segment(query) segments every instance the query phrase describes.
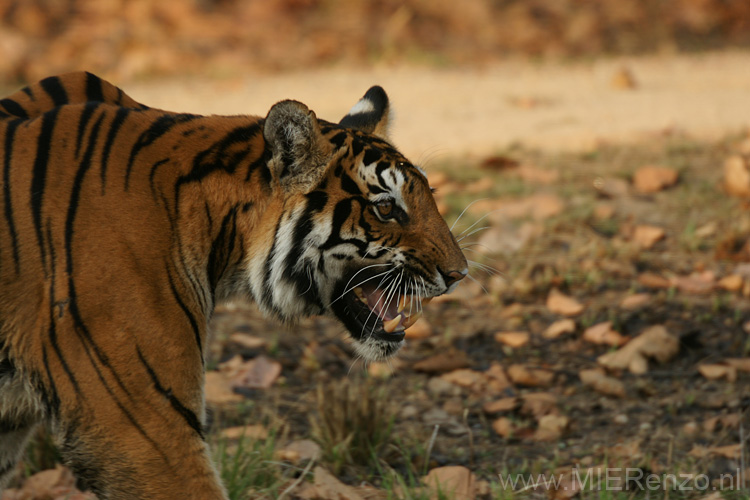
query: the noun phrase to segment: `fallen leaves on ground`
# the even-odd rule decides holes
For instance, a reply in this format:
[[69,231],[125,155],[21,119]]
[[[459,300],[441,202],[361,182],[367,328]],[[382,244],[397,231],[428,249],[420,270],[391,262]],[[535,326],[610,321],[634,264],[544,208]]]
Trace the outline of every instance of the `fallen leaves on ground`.
[[624,337],[612,328],[612,321],[607,321],[592,326],[586,329],[583,334],[583,339],[589,342],[596,344],[608,345],[617,347],[626,344],[629,338]]
[[738,155],[733,155],[726,159],[723,169],[724,173],[724,186],[727,192],[731,195],[741,197],[746,197],[750,196],[750,169],[748,165],[748,161],[743,157]]
[[412,368],[416,371],[428,373],[444,373],[468,367],[471,363],[465,351],[452,349],[451,350],[437,353],[414,364]]
[[718,364],[702,364],[697,367],[702,376],[709,380],[725,379],[730,382],[735,382],[737,378],[737,369],[733,366]]
[[55,469],[44,470],[33,475],[25,481],[22,488],[18,489],[8,489],[2,492],[2,500],[96,500],[97,497],[91,493],[79,491],[75,486],[76,482],[75,478],[70,470],[62,465],[58,465]]
[[598,369],[589,369],[579,371],[579,376],[583,384],[592,388],[596,391],[607,396],[621,397],[625,397],[625,387],[622,381],[615,378],[608,376],[602,371]]
[[528,332],[516,331],[512,332],[499,332],[495,333],[494,337],[496,341],[513,348],[518,348],[523,346],[527,344],[530,340],[530,336]]
[[633,180],[634,187],[641,193],[648,194],[657,192],[672,186],[678,181],[678,172],[674,169],[669,167],[653,166],[645,166],[640,168],[634,173]]
[[656,243],[665,238],[666,234],[663,228],[650,225],[636,225],[633,232],[632,239],[641,249],[651,249]]
[[299,490],[295,492],[295,496],[304,500],[364,500],[363,496],[359,494],[357,488],[344,484],[320,465],[314,468],[314,476],[313,483],[304,483]]
[[664,326],[656,325],[646,329],[638,336],[616,351],[604,354],[597,359],[598,363],[607,368],[617,370],[626,369],[635,374],[642,374],[648,371],[648,358],[653,358],[663,363],[675,356],[679,350],[679,342],[677,338],[670,334]]
[[580,314],[584,311],[584,306],[574,298],[564,294],[554,287],[549,293],[546,304],[548,309],[553,313],[565,316],[576,316]]
[[722,456],[731,459],[739,459],[742,451],[740,443],[728,445],[711,447],[706,447],[699,445],[694,445],[692,450],[688,454],[698,458],[704,458],[711,455]]
[[446,466],[433,469],[423,478],[423,482],[429,490],[431,500],[445,497],[452,498],[456,500],[473,500],[476,495],[476,479],[473,473],[465,467],[461,466]]
[[554,381],[554,373],[548,370],[536,368],[531,368],[521,364],[512,364],[507,369],[507,374],[511,381],[515,384],[531,387],[548,386]]
[[230,374],[230,382],[233,388],[264,389],[271,387],[280,375],[282,369],[281,364],[263,355],[262,355],[244,362],[238,366],[232,366]]
[[566,334],[575,332],[576,328],[576,324],[574,320],[567,318],[556,321],[547,327],[542,334],[543,337],[547,339],[554,339]]

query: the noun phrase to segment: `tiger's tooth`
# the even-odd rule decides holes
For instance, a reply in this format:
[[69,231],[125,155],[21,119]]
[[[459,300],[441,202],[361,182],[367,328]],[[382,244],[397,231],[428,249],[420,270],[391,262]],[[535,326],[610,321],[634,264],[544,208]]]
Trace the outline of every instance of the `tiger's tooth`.
[[405,317],[404,322],[403,320],[403,325],[405,329],[411,327],[417,320],[421,318],[422,314],[421,310],[417,312],[412,315]]
[[400,314],[394,318],[390,320],[386,321],[383,322],[383,326],[384,330],[388,333],[392,333],[398,325],[403,317]]
[[403,295],[405,296],[400,296],[398,303],[397,312],[400,313],[404,310],[407,304],[407,302],[411,302],[407,298],[407,296]]
[[361,287],[356,287],[354,290],[355,295],[358,297],[361,302],[366,303],[367,303],[367,300]]

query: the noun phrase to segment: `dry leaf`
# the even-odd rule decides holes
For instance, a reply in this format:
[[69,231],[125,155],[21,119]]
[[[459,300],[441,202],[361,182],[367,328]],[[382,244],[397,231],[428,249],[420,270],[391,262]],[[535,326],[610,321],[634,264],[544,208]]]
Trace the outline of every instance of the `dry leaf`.
[[650,302],[652,298],[650,294],[644,293],[640,293],[627,296],[620,303],[620,307],[626,310],[635,310],[640,308]]
[[528,332],[517,331],[515,332],[501,332],[495,333],[494,337],[497,342],[501,343],[513,348],[518,348],[523,346],[527,344],[530,340],[530,336]]
[[732,274],[723,278],[718,281],[717,285],[721,288],[728,291],[735,292],[739,291],[743,288],[744,281],[742,277],[736,274]]
[[735,382],[737,377],[737,370],[735,367],[731,366],[716,364],[702,364],[698,366],[698,370],[706,379],[715,380],[725,378],[730,382]]
[[467,367],[471,364],[465,352],[460,350],[452,350],[445,352],[441,352],[435,355],[429,357],[418,362],[413,365],[413,370],[428,373],[443,373],[452,371]]
[[547,308],[552,312],[556,314],[560,314],[564,316],[575,316],[581,314],[584,310],[584,306],[575,299],[564,294],[555,288],[551,290],[548,296],[546,304]]
[[507,372],[508,376],[513,383],[530,387],[547,386],[553,382],[554,378],[554,373],[547,370],[533,368],[529,368],[524,365],[518,364],[514,364],[507,368]]
[[648,288],[655,288],[664,289],[671,288],[672,285],[669,280],[661,276],[654,273],[648,272],[643,272],[638,277],[638,283]]
[[714,447],[706,447],[698,445],[694,445],[690,452],[687,454],[698,458],[702,458],[713,455],[723,456],[730,459],[736,459],[740,458],[741,450],[741,443]]
[[632,72],[629,68],[625,67],[620,67],[613,75],[610,81],[610,85],[615,89],[620,90],[633,90],[637,88],[637,84]]
[[483,406],[483,411],[489,414],[500,413],[514,410],[518,406],[519,402],[518,398],[514,397],[506,397],[498,400],[486,403]]
[[569,423],[568,417],[562,415],[548,414],[539,418],[537,431],[535,433],[534,437],[536,440],[545,441],[559,439],[562,434],[567,427]]
[[614,346],[620,346],[627,343],[628,339],[612,329],[612,321],[607,321],[591,326],[584,331],[583,338],[585,340],[593,343]]
[[507,417],[500,417],[494,421],[491,425],[493,430],[499,435],[506,438],[512,436],[515,429],[513,422]]
[[633,176],[633,183],[636,189],[642,193],[655,193],[673,185],[678,181],[678,174],[676,170],[668,167],[650,166],[645,166],[638,169]]
[[593,369],[579,371],[579,376],[583,384],[592,388],[599,393],[610,396],[621,397],[625,397],[625,390],[624,385],[620,380],[607,376],[599,370]]
[[222,436],[227,439],[251,439],[255,440],[260,439],[266,439],[268,436],[268,429],[262,425],[258,424],[256,425],[249,425],[232,427],[226,428],[221,431]]
[[691,294],[707,294],[713,291],[715,287],[715,276],[710,272],[705,272],[703,273],[694,273],[688,276],[679,276],[673,277],[670,281],[671,285],[678,288],[680,291]]
[[356,489],[341,482],[333,476],[330,472],[319,466],[314,468],[314,480],[312,484],[307,483],[299,490],[295,492],[295,497],[305,500],[317,500],[321,499],[330,500],[364,500],[364,498],[358,493]]
[[617,351],[604,354],[597,359],[598,363],[610,369],[627,369],[636,374],[644,374],[648,368],[647,358],[654,358],[663,363],[675,356],[679,350],[679,340],[673,336],[662,325],[656,325],[648,328]]
[[266,389],[272,386],[281,373],[282,369],[281,364],[263,355],[261,355],[246,362],[238,371],[236,375],[232,377],[231,382],[232,387],[238,387],[252,389]]
[[559,413],[556,404],[557,398],[554,394],[545,392],[537,393],[530,393],[522,395],[523,403],[520,412],[525,415],[530,415],[537,419],[538,419],[545,415]]
[[318,444],[311,440],[306,439],[294,441],[283,448],[275,452],[276,459],[289,461],[296,464],[304,460],[317,459],[320,455],[321,448]]
[[659,227],[648,225],[637,225],[634,229],[632,240],[641,248],[646,249],[650,249],[659,241],[665,237],[665,230]]
[[750,372],[750,358],[727,358],[723,362],[737,370],[745,372]]
[[750,170],[748,167],[748,162],[741,156],[736,155],[728,158],[724,164],[724,186],[727,192],[731,195],[741,197],[745,197],[750,196]]
[[489,392],[495,394],[501,393],[512,386],[511,382],[506,374],[505,370],[499,362],[493,361],[488,369],[484,374],[487,381]]
[[268,343],[265,339],[247,334],[238,332],[230,334],[228,341],[236,344],[242,347],[249,349],[259,349],[265,346]]
[[228,377],[223,373],[216,371],[207,371],[205,375],[205,396],[207,404],[217,406],[244,401],[244,397],[232,391]]
[[476,495],[476,479],[473,473],[465,467],[461,466],[446,466],[433,469],[423,478],[423,482],[429,489],[431,494],[429,498],[436,500],[445,496],[458,500],[473,500]]
[[552,339],[557,338],[562,335],[575,332],[576,326],[575,321],[571,319],[567,318],[553,322],[543,333],[542,336],[547,339]]

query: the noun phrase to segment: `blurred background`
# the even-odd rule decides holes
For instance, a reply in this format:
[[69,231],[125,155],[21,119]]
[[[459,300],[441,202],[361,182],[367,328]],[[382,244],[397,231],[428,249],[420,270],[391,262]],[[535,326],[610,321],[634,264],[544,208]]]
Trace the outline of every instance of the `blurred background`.
[[[748,499],[739,489],[750,481],[750,204],[750,0],[0,0],[0,88],[5,94],[49,75],[83,69],[104,77],[145,105],[180,112],[264,115],[273,103],[290,97],[304,102],[322,118],[336,122],[373,83],[385,87],[395,112],[392,142],[427,171],[438,205],[470,260],[470,275],[453,294],[430,302],[423,318],[407,330],[407,346],[389,363],[361,363],[340,325],[329,318],[311,318],[290,329],[264,317],[250,304],[230,304],[216,308],[206,378],[213,452],[231,498],[506,499],[525,498],[619,500],[648,497],[651,492],[585,490],[570,481],[573,470],[629,470],[658,475],[684,473],[705,476],[712,491],[663,488],[652,497],[676,499]],[[4,500],[78,498],[70,471],[55,467],[60,457],[48,435],[39,433]],[[555,472],[568,479],[563,484],[509,487],[498,482],[499,474],[524,475]],[[460,484],[460,495],[437,495],[435,483]]]
[[137,77],[195,74],[221,76],[248,72],[293,70],[343,64],[404,63],[415,64],[477,66],[510,57],[526,57],[541,60],[633,54],[689,52],[720,48],[746,46],[750,40],[750,3],[743,0],[466,0],[459,2],[448,0],[275,0],[261,1],[221,0],[180,0],[165,2],[146,0],[3,0],[0,5],[0,78],[7,82],[31,82],[50,74],[82,68],[122,82]]

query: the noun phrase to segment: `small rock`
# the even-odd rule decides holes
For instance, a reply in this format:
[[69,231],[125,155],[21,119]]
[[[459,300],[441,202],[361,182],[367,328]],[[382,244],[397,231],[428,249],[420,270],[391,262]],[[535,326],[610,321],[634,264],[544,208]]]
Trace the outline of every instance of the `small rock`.
[[627,415],[625,414],[619,414],[614,417],[614,422],[621,425],[627,424],[629,420]]
[[634,174],[633,181],[635,187],[640,193],[648,194],[657,192],[676,184],[678,177],[678,172],[674,169],[669,167],[649,166],[645,166],[638,169]]
[[693,436],[697,434],[700,429],[698,425],[695,421],[693,421],[686,423],[683,427],[683,432],[689,436]]

